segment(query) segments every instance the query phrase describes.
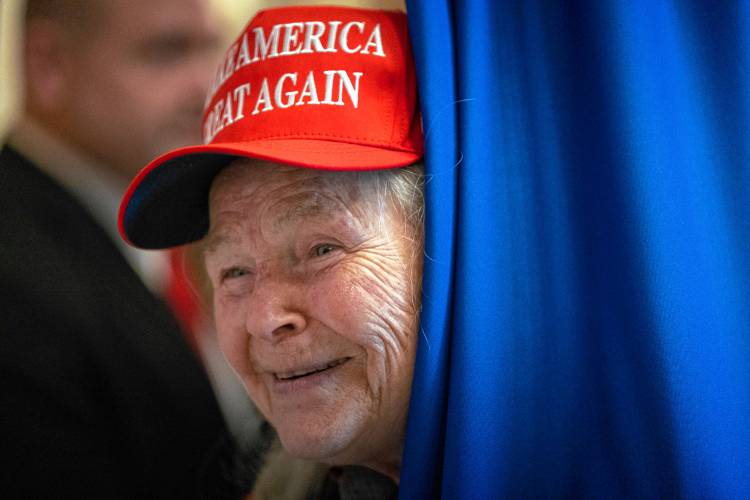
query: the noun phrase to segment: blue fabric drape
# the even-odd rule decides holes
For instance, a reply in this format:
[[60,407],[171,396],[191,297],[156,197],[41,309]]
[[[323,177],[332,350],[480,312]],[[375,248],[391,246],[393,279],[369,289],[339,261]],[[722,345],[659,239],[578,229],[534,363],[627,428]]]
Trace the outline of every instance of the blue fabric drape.
[[580,2],[440,0],[407,2],[426,137],[426,247],[422,321],[400,490],[402,498],[518,498],[537,497],[638,498],[750,498],[750,2],[678,2],[643,0]]

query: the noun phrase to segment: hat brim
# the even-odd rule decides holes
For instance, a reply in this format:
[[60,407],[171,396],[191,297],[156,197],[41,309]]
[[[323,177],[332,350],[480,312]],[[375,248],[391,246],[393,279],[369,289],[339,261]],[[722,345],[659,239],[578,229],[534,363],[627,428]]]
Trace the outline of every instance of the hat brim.
[[144,168],[131,183],[122,200],[118,220],[119,231],[124,239],[134,246],[146,249],[160,249],[186,244],[203,238],[208,230],[208,195],[213,180],[220,171],[235,159],[242,157],[316,169],[346,171],[386,169],[410,165],[422,156],[415,152],[385,149],[381,147],[344,143],[330,140],[297,138],[260,140],[249,143],[224,143],[185,147],[171,151],[157,158]]

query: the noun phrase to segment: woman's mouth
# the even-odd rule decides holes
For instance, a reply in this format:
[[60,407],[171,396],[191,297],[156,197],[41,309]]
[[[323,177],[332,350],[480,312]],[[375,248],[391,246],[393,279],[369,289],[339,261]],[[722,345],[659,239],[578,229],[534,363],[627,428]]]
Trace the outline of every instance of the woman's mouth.
[[304,367],[296,368],[294,370],[282,372],[275,372],[273,373],[275,380],[283,382],[286,381],[296,380],[305,377],[307,377],[330,370],[343,364],[351,358],[346,357],[344,358],[339,358],[329,362]]

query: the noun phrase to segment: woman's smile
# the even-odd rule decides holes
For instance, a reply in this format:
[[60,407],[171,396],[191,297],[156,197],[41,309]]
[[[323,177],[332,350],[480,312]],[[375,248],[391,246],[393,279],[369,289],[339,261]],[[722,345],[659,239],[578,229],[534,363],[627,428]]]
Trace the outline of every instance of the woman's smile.
[[298,368],[288,371],[273,373],[272,390],[274,396],[292,396],[299,395],[325,385],[331,383],[331,379],[336,377],[343,365],[348,362],[352,358],[347,357],[336,359],[332,361]]

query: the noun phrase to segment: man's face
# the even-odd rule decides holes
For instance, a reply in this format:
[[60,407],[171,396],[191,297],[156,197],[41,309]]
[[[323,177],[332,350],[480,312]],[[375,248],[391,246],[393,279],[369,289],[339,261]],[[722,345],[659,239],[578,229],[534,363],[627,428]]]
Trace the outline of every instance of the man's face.
[[215,316],[221,347],[257,406],[276,429],[285,448],[295,456],[337,464],[363,464],[389,474],[400,461],[416,345],[417,293],[421,269],[412,249],[403,222],[393,209],[379,207],[372,187],[357,180],[356,174],[337,174],[240,160],[223,171],[215,180],[210,197],[210,233],[206,241],[206,267],[214,289]]
[[154,157],[171,149],[191,143],[199,143],[202,106],[211,76],[217,63],[218,27],[204,0],[112,0],[97,4],[98,11],[90,33],[85,33],[69,46],[66,88],[64,99],[66,126],[73,142],[99,161],[118,170],[129,177]]

